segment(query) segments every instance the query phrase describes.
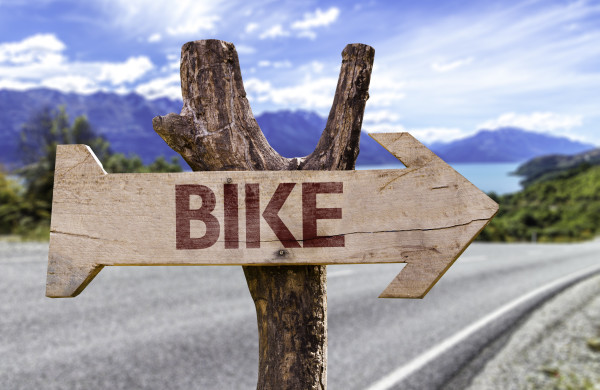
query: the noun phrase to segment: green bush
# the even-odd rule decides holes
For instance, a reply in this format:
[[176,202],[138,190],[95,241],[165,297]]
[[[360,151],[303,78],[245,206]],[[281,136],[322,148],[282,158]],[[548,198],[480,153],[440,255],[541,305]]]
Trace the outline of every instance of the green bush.
[[85,144],[90,146],[103,165],[106,171],[112,173],[155,172],[178,172],[182,170],[176,157],[168,161],[163,157],[159,157],[149,165],[145,166],[139,156],[133,155],[127,156],[113,153],[107,140],[97,134],[85,116],[76,117],[71,125],[64,106],[54,110],[45,108],[36,113],[23,125],[20,137],[20,149],[23,166],[15,172],[21,179],[22,185],[19,181],[10,179],[4,170],[0,169],[0,235],[18,235],[25,239],[39,240],[49,238],[50,222],[56,153],[56,146],[60,144]]
[[527,187],[522,192],[500,196],[491,193],[493,199],[499,203],[500,207],[499,213],[484,230],[478,239],[485,241],[530,241],[534,235],[541,242],[566,242],[586,240],[592,238],[600,233],[600,166],[591,166],[587,164],[583,164],[565,172],[550,180],[536,182]]

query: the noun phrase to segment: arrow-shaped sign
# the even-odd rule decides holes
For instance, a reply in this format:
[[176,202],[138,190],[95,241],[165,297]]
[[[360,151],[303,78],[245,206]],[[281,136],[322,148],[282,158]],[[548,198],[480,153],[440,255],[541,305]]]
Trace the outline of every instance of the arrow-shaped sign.
[[225,171],[147,174],[107,174],[91,150],[85,145],[58,145],[54,187],[46,296],[52,297],[72,297],[78,295],[104,266],[127,265],[296,265],[303,264],[408,263],[379,297],[422,298],[498,211],[498,205],[408,133],[378,133],[371,136],[406,165],[407,169],[354,171]]

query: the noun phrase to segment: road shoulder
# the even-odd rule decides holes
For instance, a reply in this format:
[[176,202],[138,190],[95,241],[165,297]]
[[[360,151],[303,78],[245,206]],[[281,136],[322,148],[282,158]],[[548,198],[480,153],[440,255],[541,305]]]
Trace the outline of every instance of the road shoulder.
[[492,359],[487,361],[481,372],[473,378],[468,390],[549,388],[566,389],[576,388],[589,389],[600,387],[600,352],[592,350],[588,345],[588,339],[600,336],[600,274],[581,282],[567,289],[541,306],[522,322],[515,331],[504,336],[482,353],[488,355],[499,350]]

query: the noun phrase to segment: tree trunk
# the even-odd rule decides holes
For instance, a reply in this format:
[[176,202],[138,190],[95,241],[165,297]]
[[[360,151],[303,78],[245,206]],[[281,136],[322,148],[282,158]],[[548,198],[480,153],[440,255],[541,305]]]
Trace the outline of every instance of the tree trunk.
[[[180,115],[171,114],[153,119],[154,130],[195,170],[350,170],[354,168],[359,149],[360,134],[375,50],[364,44],[349,44],[342,52],[343,59],[334,100],[325,129],[313,153],[302,158],[284,158],[271,148],[253,116],[243,85],[238,57],[233,44],[217,40],[187,42],[182,48],[181,65],[181,80],[184,105]],[[259,335],[259,376],[257,389],[326,389],[327,335],[326,266],[244,266],[244,273],[256,307]]]

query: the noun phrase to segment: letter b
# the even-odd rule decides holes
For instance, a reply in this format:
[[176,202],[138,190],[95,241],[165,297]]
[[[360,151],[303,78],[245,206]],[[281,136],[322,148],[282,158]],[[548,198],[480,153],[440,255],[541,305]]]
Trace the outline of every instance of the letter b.
[[[215,244],[218,239],[220,232],[220,226],[216,217],[210,213],[215,209],[216,199],[214,192],[208,187],[201,185],[176,185],[176,249],[205,249]],[[203,221],[206,227],[206,231],[203,237],[197,238],[191,238],[190,225],[190,220],[199,220]],[[197,195],[201,197],[202,205],[199,209],[190,209],[190,195]]]

